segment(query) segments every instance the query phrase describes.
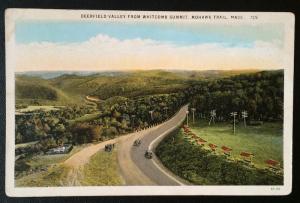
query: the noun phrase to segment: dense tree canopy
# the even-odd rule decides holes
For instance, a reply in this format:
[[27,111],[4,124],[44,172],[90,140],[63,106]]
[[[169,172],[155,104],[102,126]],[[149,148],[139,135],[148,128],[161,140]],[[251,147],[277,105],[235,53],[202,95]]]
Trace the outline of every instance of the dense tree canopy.
[[191,99],[190,98],[191,106],[196,108],[198,113],[208,114],[212,109],[216,109],[218,115],[225,118],[223,119],[229,118],[229,114],[234,111],[239,112],[244,110],[248,111],[250,119],[257,120],[282,120],[283,114],[283,71],[275,71],[273,72],[262,72],[254,74],[236,76],[229,78],[225,78],[208,81],[201,81],[189,88]]
[[21,143],[33,141],[40,141],[35,147],[40,147],[45,150],[51,147],[67,143],[79,144],[109,139],[113,138],[117,136],[153,125],[164,121],[173,115],[185,104],[189,103],[191,107],[195,108],[196,115],[208,116],[211,109],[216,109],[218,120],[226,120],[230,118],[229,114],[233,111],[240,112],[244,110],[248,111],[249,119],[254,120],[282,120],[283,116],[283,71],[278,71],[267,71],[249,74],[243,74],[235,76],[211,79],[189,80],[185,89],[179,90],[169,92],[164,94],[149,94],[145,91],[145,95],[133,97],[134,96],[127,97],[122,93],[123,96],[114,96],[102,101],[98,103],[96,111],[100,113],[94,119],[73,123],[70,121],[95,111],[95,107],[90,106],[86,104],[68,106],[64,107],[57,111],[36,111],[26,114],[16,116],[16,143]]

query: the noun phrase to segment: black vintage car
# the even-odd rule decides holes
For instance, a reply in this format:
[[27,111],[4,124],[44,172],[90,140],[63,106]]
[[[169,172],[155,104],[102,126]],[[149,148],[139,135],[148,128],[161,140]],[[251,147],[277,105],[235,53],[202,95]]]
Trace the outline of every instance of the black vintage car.
[[133,145],[135,146],[139,146],[141,144],[141,140],[139,139],[138,139],[134,141]]
[[113,149],[115,145],[116,144],[109,144],[105,145],[105,151],[107,152],[111,152]]
[[146,150],[145,154],[145,158],[150,159],[152,159],[153,155],[153,152],[149,150]]

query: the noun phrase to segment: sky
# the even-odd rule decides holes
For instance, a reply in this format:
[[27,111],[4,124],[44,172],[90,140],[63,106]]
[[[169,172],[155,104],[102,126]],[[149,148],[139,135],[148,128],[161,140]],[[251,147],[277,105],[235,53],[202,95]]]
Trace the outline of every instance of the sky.
[[20,21],[16,23],[15,34],[15,40],[17,48],[17,71],[47,71],[51,70],[72,71],[81,71],[86,70],[90,71],[152,69],[180,69],[201,70],[224,69],[274,69],[283,68],[283,45],[284,33],[282,24],[234,25],[191,23],[182,24],[166,22],[162,23],[141,22],[135,23],[121,22],[70,22]]

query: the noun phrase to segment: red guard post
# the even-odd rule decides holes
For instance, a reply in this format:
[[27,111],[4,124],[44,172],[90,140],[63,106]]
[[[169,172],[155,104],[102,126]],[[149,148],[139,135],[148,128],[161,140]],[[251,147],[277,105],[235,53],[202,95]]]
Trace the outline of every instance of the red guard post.
[[278,169],[280,164],[278,161],[271,159],[267,160],[265,162],[269,167],[270,168],[274,169]]
[[217,147],[217,145],[210,143],[209,146],[212,151],[215,152],[215,151]]
[[244,161],[251,163],[252,161],[252,157],[253,159],[254,154],[249,152],[241,152],[240,155]]
[[224,146],[223,146],[220,148],[224,151],[223,152],[226,156],[230,156],[231,154],[232,149],[228,147]]
[[197,143],[202,146],[204,145],[207,141],[201,138],[198,138]]

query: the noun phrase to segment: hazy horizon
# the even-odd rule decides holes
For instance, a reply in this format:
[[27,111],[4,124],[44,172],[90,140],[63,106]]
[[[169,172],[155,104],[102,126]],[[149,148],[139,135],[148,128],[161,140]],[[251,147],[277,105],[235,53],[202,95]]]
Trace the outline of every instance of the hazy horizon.
[[253,68],[237,69],[239,68],[233,69],[208,69],[175,69],[169,68],[171,69],[163,68],[156,68],[158,69],[152,68],[154,69],[131,69],[123,70],[125,69],[120,69],[108,70],[110,69],[104,70],[66,70],[68,69],[62,70],[33,70],[23,71],[19,70],[15,71],[15,73],[19,73],[38,72],[92,72],[90,73],[97,72],[137,72],[156,71],[163,71],[178,72],[182,71],[191,72],[197,72],[216,71],[261,71],[268,71],[283,70],[283,68],[275,68],[271,69],[263,68]]
[[260,69],[236,70],[238,69],[232,70],[182,70],[184,69],[178,70],[174,70],[168,69],[170,70],[162,69],[154,69],[150,70],[125,70],[115,71],[117,70],[109,71],[102,71],[104,70],[98,71],[31,71],[15,72],[16,75],[20,75],[36,77],[40,77],[46,79],[50,79],[62,76],[63,75],[69,75],[86,76],[90,76],[100,74],[98,75],[107,76],[115,76],[124,75],[132,73],[145,72],[151,72],[158,71],[156,72],[163,71],[161,72],[179,73],[194,74],[192,73],[214,74],[230,72],[243,73],[251,73],[263,71],[269,71],[284,70],[282,69],[266,70]]
[[16,52],[16,71],[41,71],[54,70],[79,71],[83,69],[91,71],[104,71],[139,70],[148,70],[158,67],[157,69],[212,70],[247,69],[251,68],[260,69],[276,69],[283,66],[286,57],[283,44],[284,36],[282,24],[244,25],[229,26],[222,24],[208,25],[210,24],[155,23],[139,22],[134,24],[130,23],[104,22],[53,22],[21,21],[16,24],[15,40]]

